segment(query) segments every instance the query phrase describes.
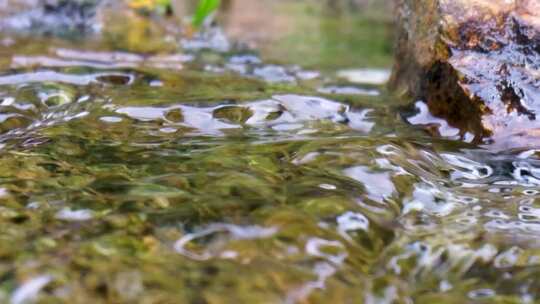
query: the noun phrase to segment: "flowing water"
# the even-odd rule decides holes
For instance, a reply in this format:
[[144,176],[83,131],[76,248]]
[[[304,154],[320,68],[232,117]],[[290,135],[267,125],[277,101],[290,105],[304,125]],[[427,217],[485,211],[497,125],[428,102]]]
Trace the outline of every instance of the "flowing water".
[[[129,29],[120,36],[104,33],[101,38],[65,39],[49,37],[5,34],[0,43],[0,303],[346,303],[535,303],[540,294],[540,160],[536,150],[495,151],[457,139],[454,129],[430,116],[420,102],[415,110],[385,91],[383,83],[390,67],[390,54],[373,53],[372,46],[343,46],[353,58],[356,52],[369,54],[352,60],[360,69],[352,69],[340,55],[343,50],[317,46],[300,66],[290,65],[304,54],[306,42],[299,39],[300,51],[282,59],[275,41],[294,43],[297,32],[272,41],[260,54],[235,48],[218,32],[181,42],[185,51],[169,50],[172,41],[132,40],[143,33],[153,33],[126,18]],[[314,37],[332,36],[325,41],[339,41],[340,36],[320,24]],[[319,15],[309,11],[304,20],[321,20]],[[381,35],[377,43],[391,46],[391,39]],[[351,21],[347,24],[369,24],[369,20]],[[425,128],[408,124],[429,123]],[[326,57],[338,58],[327,64]]]

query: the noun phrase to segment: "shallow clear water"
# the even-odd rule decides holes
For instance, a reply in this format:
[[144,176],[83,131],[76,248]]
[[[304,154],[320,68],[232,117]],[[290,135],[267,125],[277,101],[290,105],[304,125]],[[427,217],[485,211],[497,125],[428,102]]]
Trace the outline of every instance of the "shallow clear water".
[[207,39],[184,41],[195,50],[148,55],[135,43],[119,50],[108,41],[87,42],[17,37],[10,34],[3,38],[0,83],[0,303],[26,303],[32,299],[40,303],[516,303],[534,303],[540,294],[539,268],[540,262],[540,161],[535,150],[521,149],[494,152],[453,138],[452,130],[443,122],[428,126],[443,138],[407,122],[435,121],[419,108],[412,112],[383,89],[388,66],[353,66],[361,69],[327,72],[279,63],[246,51],[217,52],[196,50]]

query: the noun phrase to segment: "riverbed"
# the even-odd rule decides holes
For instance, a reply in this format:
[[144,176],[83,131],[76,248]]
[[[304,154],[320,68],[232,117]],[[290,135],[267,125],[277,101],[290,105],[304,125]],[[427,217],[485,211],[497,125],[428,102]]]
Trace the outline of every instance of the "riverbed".
[[536,150],[518,148],[497,152],[462,139],[446,122],[433,118],[422,104],[403,99],[385,89],[392,66],[392,17],[388,9],[369,2],[332,10],[318,1],[240,1],[219,14],[216,26],[189,37],[174,28],[132,11],[112,10],[100,19],[110,25],[83,33],[62,28],[37,33],[32,27],[37,11],[18,14],[0,38],[0,266],[0,302],[9,303],[530,303],[540,295],[539,267],[540,263],[540,161]]

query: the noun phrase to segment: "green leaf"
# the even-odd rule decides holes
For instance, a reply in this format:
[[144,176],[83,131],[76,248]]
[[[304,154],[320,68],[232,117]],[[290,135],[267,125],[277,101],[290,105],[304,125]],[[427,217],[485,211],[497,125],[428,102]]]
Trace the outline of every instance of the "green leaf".
[[219,8],[221,0],[200,0],[197,7],[192,23],[194,27],[199,28],[203,25],[204,21],[215,11]]

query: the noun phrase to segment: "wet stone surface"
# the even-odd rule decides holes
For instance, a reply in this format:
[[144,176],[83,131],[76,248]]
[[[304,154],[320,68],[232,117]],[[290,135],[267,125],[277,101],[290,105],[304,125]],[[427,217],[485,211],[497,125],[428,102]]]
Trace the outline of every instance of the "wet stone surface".
[[398,39],[397,62],[393,79],[393,86],[408,90],[410,95],[425,102],[434,116],[445,119],[454,127],[460,129],[462,138],[468,132],[476,136],[476,141],[499,142],[498,146],[507,146],[502,142],[509,142],[509,146],[520,146],[535,138],[539,126],[537,117],[540,97],[540,9],[536,0],[495,1],[448,1],[444,0],[406,1],[398,3],[400,33]]

